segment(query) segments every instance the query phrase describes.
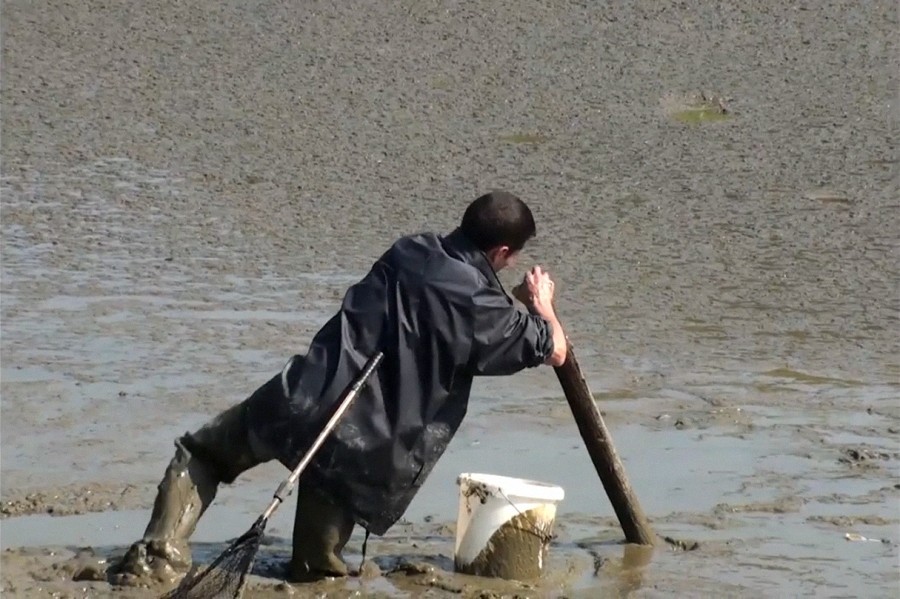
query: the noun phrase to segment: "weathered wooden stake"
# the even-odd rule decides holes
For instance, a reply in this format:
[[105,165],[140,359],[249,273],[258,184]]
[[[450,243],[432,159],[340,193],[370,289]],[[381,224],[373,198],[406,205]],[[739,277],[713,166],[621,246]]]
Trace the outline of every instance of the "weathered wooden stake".
[[655,544],[655,536],[628,481],[622,464],[614,447],[613,442],[579,365],[571,342],[569,342],[566,363],[554,368],[588,451],[624,532],[627,542],[636,544],[649,545]]

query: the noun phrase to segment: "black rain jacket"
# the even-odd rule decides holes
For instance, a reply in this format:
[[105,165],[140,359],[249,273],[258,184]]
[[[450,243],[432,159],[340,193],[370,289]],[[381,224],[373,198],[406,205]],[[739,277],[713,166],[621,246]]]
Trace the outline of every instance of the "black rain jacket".
[[484,254],[458,229],[448,235],[422,234],[400,238],[374,265],[362,280],[349,288],[338,311],[315,336],[305,356],[295,356],[271,382],[264,401],[254,403],[249,415],[251,430],[276,453],[283,465],[294,469],[336,408],[340,395],[374,352],[384,351],[384,359],[303,474],[300,484],[312,484],[338,505],[351,512],[356,522],[375,534],[383,535],[402,515],[458,429],[465,414],[474,375],[507,375],[544,363],[553,352],[552,329],[545,319],[519,310],[506,293]]

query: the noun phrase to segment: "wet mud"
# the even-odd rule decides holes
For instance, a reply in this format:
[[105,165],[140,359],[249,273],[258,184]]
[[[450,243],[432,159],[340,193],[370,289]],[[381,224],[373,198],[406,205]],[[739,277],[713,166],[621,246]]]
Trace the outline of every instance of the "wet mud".
[[[539,233],[506,283],[537,261],[556,279],[560,312],[638,498],[662,542],[649,553],[622,543],[622,534],[551,370],[476,382],[468,419],[405,516],[384,538],[370,538],[363,575],[305,586],[283,583],[293,510],[276,513],[252,581],[255,596],[511,597],[828,596],[883,597],[896,592],[900,509],[900,323],[897,158],[898,11],[895,2],[643,2],[606,6],[574,2],[240,3],[127,3],[11,0],[3,6],[0,171],[0,444],[0,593],[18,597],[151,597],[155,590],[110,586],[105,571],[143,531],[175,439],[251,393],[309,341],[353,282],[398,234],[453,228],[464,205],[485,189],[505,186],[534,208]],[[456,475],[475,466],[487,472],[551,482],[565,488],[541,580],[523,584],[453,573]],[[286,472],[267,463],[222,489],[194,535],[194,561],[206,564],[253,522]],[[356,530],[345,556],[358,569],[363,535]]]
[[42,490],[30,491],[4,487],[2,504],[0,504],[0,518],[40,514],[64,516],[111,510],[131,509],[143,506],[146,501],[146,495],[150,490],[147,485],[137,485],[106,482],[106,483],[75,484]]
[[501,525],[489,538],[480,552],[470,561],[464,562],[457,555],[454,564],[456,571],[477,576],[527,581],[540,579],[552,535],[552,528],[554,513],[547,515],[542,507],[522,512]]

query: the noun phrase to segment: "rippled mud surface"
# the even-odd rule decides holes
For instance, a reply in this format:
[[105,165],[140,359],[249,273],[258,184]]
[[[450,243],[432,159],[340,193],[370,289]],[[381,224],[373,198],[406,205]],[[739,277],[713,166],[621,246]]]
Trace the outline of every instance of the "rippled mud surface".
[[[897,592],[900,518],[900,228],[897,223],[897,6],[887,2],[752,3],[640,2],[621,7],[572,2],[212,3],[10,2],[3,10],[0,357],[2,487],[0,491],[0,589],[6,597],[153,597],[159,589],[118,589],[103,581],[105,566],[141,534],[175,437],[249,394],[304,345],[339,303],[342,293],[398,235],[425,229],[447,232],[474,195],[497,186],[517,192],[534,208],[540,233],[508,283],[537,261],[557,279],[559,310],[645,512],[662,541],[652,552],[622,544],[622,534],[550,369],[477,382],[468,420],[400,524],[369,542],[365,574],[343,581],[293,586],[282,583],[293,509],[276,512],[252,580],[254,596],[521,597],[793,596],[882,597]],[[551,482],[565,487],[545,576],[534,584],[494,581],[452,574],[458,473],[483,471]],[[209,561],[264,508],[285,471],[268,463],[223,490],[197,530],[195,558]],[[351,565],[359,564],[363,536],[357,530],[346,552]]]

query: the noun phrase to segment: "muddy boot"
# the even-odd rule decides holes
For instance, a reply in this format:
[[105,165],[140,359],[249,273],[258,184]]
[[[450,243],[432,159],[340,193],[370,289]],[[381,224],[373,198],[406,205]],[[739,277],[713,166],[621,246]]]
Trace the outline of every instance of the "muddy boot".
[[111,582],[118,584],[139,584],[148,580],[167,583],[174,582],[188,572],[191,566],[191,556],[188,542],[199,519],[215,497],[219,479],[214,468],[191,454],[180,441],[176,441],[176,452],[160,482],[150,521],[141,540],[131,546],[120,563],[113,568]]
[[302,489],[298,492],[297,512],[294,523],[293,538],[293,552],[289,570],[290,579],[294,582],[309,582],[328,577],[342,577],[349,575],[349,570],[341,555],[342,550],[350,537],[355,523],[351,517],[342,509],[328,502],[311,491]]

